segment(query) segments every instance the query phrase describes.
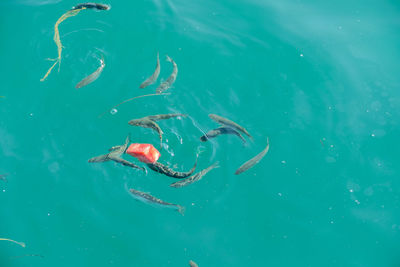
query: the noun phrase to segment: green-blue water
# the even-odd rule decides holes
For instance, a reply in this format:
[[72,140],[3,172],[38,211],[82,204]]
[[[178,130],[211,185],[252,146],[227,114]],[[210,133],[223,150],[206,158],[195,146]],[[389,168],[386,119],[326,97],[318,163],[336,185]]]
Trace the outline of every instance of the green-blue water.
[[[0,241],[0,266],[187,266],[191,258],[201,267],[218,266],[400,266],[399,136],[400,132],[400,52],[400,9],[397,1],[379,0],[299,1],[247,0],[238,1],[184,0],[112,1],[110,11],[85,10],[61,23],[59,29],[64,48],[60,72],[55,68],[44,83],[38,81],[53,63],[44,59],[57,57],[57,48],[53,41],[54,25],[58,18],[78,2],[50,0],[2,0],[0,4],[0,96],[0,174],[8,173],[8,182],[0,181],[0,238],[9,238],[26,243],[25,249],[11,242]],[[158,135],[149,129],[129,126],[128,120],[149,115],[173,112],[188,113],[190,118],[161,121],[166,146],[161,151],[160,161],[183,170],[190,169],[199,150],[203,150],[198,161],[198,171],[219,160],[221,167],[212,171],[197,183],[178,189],[168,187],[175,180],[152,172],[144,173],[112,162],[89,164],[87,159],[106,152],[109,147],[123,143],[129,132],[133,142],[159,144]],[[116,115],[98,116],[126,98],[154,92],[160,81],[147,89],[139,89],[139,84],[153,72],[158,51],[161,59],[161,78],[166,79],[173,69],[165,59],[167,53],[178,65],[179,73],[170,95],[142,98],[120,106]],[[209,113],[222,115],[246,127],[255,138],[244,146],[236,136],[222,136],[205,143],[198,141],[202,133],[218,126],[207,117]],[[170,209],[159,208],[135,201],[126,189],[131,187],[150,193],[164,200],[186,206],[185,217]],[[270,141],[270,151],[257,166],[238,176],[233,175],[238,166],[265,148],[267,136]],[[74,88],[79,81],[97,68],[103,53],[106,66],[99,80],[78,90]],[[20,256],[36,253],[43,256]],[[127,155],[126,159],[139,163]]]

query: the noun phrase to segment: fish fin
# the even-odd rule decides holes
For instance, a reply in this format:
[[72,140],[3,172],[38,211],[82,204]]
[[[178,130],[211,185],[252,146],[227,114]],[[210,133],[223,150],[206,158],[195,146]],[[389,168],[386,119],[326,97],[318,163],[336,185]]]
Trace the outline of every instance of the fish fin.
[[169,62],[173,62],[173,61],[167,54],[166,56],[166,60]]
[[181,216],[184,216],[185,211],[185,207],[178,205],[177,208],[178,206],[178,212],[183,215]]

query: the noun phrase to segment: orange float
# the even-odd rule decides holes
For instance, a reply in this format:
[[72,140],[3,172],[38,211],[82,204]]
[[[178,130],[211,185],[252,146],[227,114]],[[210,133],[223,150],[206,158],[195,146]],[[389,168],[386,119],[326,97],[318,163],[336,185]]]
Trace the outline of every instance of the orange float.
[[146,163],[156,163],[160,156],[160,152],[152,145],[150,144],[146,144],[132,143],[128,148],[126,152],[128,154],[134,157],[138,158],[139,161]]

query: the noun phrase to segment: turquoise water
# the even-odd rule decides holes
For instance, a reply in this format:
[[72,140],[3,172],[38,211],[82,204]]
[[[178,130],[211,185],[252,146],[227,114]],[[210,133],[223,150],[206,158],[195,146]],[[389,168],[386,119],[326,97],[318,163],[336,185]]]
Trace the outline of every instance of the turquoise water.
[[[59,17],[77,3],[72,1],[42,0],[3,0],[0,4],[0,53],[1,65],[0,112],[0,173],[8,173],[8,182],[0,181],[0,237],[27,243],[25,248],[10,242],[0,241],[0,266],[187,266],[190,258],[202,266],[400,266],[399,133],[400,98],[399,53],[400,9],[396,1],[245,1],[150,1],[113,1],[111,10],[103,12],[85,10],[61,23],[59,29],[64,48],[60,72],[56,68],[42,84],[39,80],[53,63],[44,59],[57,57],[57,48],[53,41],[54,25]],[[177,190],[168,186],[176,180],[151,172],[146,174],[112,162],[89,164],[87,159],[106,152],[109,147],[123,143],[129,132],[133,142],[159,144],[158,135],[151,130],[127,125],[130,119],[170,112],[188,113],[191,117],[160,122],[165,140],[160,162],[176,165],[178,170],[189,170],[200,150],[198,171],[219,160],[221,167],[212,171],[197,183]],[[139,95],[153,93],[158,83],[146,89],[139,89],[139,84],[153,72],[157,51],[161,60],[161,78],[166,79],[172,70],[171,64],[165,61],[166,53],[177,62],[179,73],[170,95],[138,99],[120,106],[115,115],[98,116],[125,99]],[[236,136],[223,136],[201,144],[199,136],[218,125],[207,117],[209,113],[222,115],[246,127],[255,139],[244,145]],[[185,217],[172,210],[147,205],[132,198],[127,190],[132,187],[186,207]],[[270,151],[258,165],[237,177],[233,173],[245,161],[265,148],[267,136],[270,141]],[[103,54],[106,66],[99,80],[77,91],[74,85],[99,66],[98,58]],[[127,154],[126,159],[137,162]]]

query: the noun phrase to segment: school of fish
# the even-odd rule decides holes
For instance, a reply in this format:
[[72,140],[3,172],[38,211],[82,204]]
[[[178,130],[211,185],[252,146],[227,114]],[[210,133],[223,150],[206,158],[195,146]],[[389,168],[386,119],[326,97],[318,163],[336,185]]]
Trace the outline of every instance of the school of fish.
[[[170,187],[177,188],[181,188],[198,182],[211,171],[220,167],[219,161],[216,161],[207,167],[199,171],[195,172],[198,164],[199,153],[197,152],[193,166],[186,172],[176,171],[176,167],[172,168],[165,164],[156,161],[152,163],[146,163],[147,167],[156,173],[179,180],[170,184]],[[213,121],[219,124],[219,127],[203,132],[199,142],[206,142],[217,137],[226,135],[235,136],[241,140],[242,144],[246,144],[245,135],[253,141],[253,136],[242,126],[232,120],[216,114],[208,114],[209,118]],[[131,119],[128,123],[128,125],[152,129],[158,136],[161,150],[163,147],[163,131],[157,122],[163,121],[168,126],[168,119],[174,119],[187,118],[188,114],[178,113],[149,115],[144,117]],[[93,157],[88,160],[89,163],[114,162],[135,169],[143,171],[147,174],[147,170],[145,166],[141,166],[123,158],[127,151],[130,141],[129,134],[122,145],[114,146],[108,149],[108,153]],[[58,25],[64,20],[69,17],[75,16],[81,11],[87,9],[93,9],[103,11],[110,10],[110,6],[98,3],[83,3],[75,6],[60,17],[54,28],[55,33],[53,38],[58,48],[58,57],[54,59],[55,63],[50,68],[41,81],[45,80],[55,66],[61,64],[62,53],[62,46],[58,29]],[[184,216],[185,207],[178,204],[168,202],[154,196],[149,193],[137,190],[135,184],[135,188],[129,188],[128,191],[132,197],[142,202],[157,206],[174,209]],[[177,63],[170,57],[166,54],[166,61],[172,63],[172,71],[165,81],[161,81],[159,85],[155,88],[155,94],[146,95],[135,97],[132,99],[154,95],[169,95],[165,91],[172,88],[177,79],[178,69]],[[251,158],[246,161],[235,171],[234,175],[239,175],[253,167],[262,160],[269,150],[269,140],[266,136],[266,143],[263,150]],[[102,73],[105,66],[104,55],[101,55],[100,64],[96,70],[77,83],[75,87],[78,89],[88,85],[96,81]],[[139,85],[141,89],[146,88],[156,83],[161,71],[161,65],[158,51],[156,61],[156,66],[152,74]],[[26,243],[18,242],[5,238],[0,238],[0,240],[10,241],[18,244],[24,247]],[[8,174],[0,174],[0,180],[7,181]],[[198,266],[194,261],[190,260],[188,264],[192,267]]]

